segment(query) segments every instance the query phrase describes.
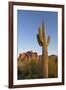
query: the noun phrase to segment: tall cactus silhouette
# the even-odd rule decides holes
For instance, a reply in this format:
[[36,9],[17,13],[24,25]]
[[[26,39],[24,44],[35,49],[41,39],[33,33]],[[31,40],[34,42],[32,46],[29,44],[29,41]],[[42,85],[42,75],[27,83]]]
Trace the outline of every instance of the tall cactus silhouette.
[[50,37],[49,35],[47,39],[46,36],[45,29],[44,25],[44,22],[42,22],[42,24],[39,28],[39,33],[37,35],[38,42],[39,44],[42,48],[42,66],[43,76],[44,78],[48,78],[48,46],[50,42]]

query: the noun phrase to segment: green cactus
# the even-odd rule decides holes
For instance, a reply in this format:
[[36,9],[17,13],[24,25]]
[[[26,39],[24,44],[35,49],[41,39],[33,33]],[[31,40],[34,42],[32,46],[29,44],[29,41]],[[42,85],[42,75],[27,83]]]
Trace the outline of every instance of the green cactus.
[[49,35],[47,39],[46,36],[45,29],[44,25],[44,22],[42,22],[42,24],[39,29],[39,33],[37,35],[38,42],[41,47],[42,45],[42,66],[43,76],[44,78],[48,78],[48,46],[50,42],[50,37]]

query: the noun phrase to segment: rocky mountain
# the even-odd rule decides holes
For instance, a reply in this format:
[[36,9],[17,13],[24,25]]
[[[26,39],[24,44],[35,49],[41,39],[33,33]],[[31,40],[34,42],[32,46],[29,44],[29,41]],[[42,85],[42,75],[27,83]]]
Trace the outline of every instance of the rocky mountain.
[[37,53],[38,52],[26,51],[28,52],[20,53],[18,59],[18,60],[22,60],[20,61],[27,60],[38,60],[39,56]]

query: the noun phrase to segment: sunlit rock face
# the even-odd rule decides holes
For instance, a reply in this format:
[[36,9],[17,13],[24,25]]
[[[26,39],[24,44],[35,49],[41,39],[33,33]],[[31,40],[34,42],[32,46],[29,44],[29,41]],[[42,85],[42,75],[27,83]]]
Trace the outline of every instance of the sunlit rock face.
[[38,60],[39,58],[38,54],[37,53],[37,52],[28,51],[25,53],[20,53],[18,59],[18,60],[22,60],[20,61],[25,60]]

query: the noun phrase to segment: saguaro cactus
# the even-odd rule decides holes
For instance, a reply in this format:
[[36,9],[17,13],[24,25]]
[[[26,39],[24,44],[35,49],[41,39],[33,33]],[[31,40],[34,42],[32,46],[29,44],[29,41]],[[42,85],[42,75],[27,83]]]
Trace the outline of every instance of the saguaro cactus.
[[47,39],[46,36],[45,29],[44,25],[44,22],[42,22],[42,24],[39,29],[39,33],[37,35],[38,42],[41,47],[42,45],[42,64],[43,68],[42,66],[43,74],[44,79],[45,78],[48,78],[48,46],[50,42],[50,37],[49,35]]

